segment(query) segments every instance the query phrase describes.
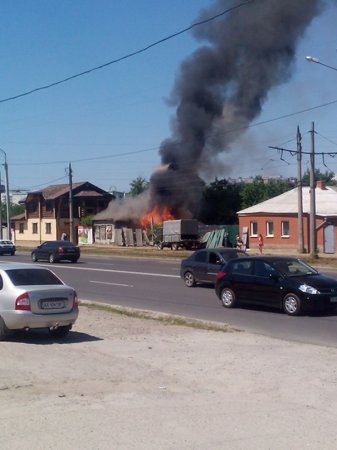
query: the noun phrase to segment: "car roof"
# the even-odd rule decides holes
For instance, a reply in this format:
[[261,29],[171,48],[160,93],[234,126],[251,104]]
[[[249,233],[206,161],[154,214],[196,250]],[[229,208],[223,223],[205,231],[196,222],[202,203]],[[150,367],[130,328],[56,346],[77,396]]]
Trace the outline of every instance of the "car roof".
[[[251,260],[255,261],[256,260],[262,260],[267,262],[274,263],[280,261],[287,261],[291,260],[295,261],[300,259],[300,258],[292,256],[284,256],[286,255],[280,256],[274,256],[270,255],[266,256],[261,255],[259,256],[249,256],[244,260],[247,261],[247,262]],[[242,261],[242,259],[240,258],[236,258],[230,261],[232,261],[232,262],[238,259],[238,260]]]
[[29,263],[9,262],[0,262],[0,270],[4,270],[17,269],[43,269],[51,271],[50,270],[50,269],[43,267],[39,265]]

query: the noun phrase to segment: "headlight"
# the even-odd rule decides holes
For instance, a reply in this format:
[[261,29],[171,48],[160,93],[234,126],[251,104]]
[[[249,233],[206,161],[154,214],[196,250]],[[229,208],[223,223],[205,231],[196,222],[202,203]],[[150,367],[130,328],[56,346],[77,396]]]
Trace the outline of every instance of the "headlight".
[[302,284],[299,288],[302,292],[310,294],[320,294],[320,292],[315,288],[311,286],[304,284]]

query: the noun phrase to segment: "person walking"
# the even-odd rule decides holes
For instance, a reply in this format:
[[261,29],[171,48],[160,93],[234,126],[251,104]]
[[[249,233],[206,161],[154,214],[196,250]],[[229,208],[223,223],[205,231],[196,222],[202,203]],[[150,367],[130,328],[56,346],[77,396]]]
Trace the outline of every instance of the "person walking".
[[264,243],[262,234],[260,233],[258,237],[258,245],[260,254],[262,254],[263,250],[263,247]]

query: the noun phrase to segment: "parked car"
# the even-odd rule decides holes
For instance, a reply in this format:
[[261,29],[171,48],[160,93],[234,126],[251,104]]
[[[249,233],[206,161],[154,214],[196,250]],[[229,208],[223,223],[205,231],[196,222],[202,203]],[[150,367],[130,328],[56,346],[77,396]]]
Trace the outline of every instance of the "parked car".
[[57,240],[53,241],[48,241],[44,242],[40,245],[32,250],[31,254],[31,258],[34,263],[40,260],[46,260],[52,263],[58,262],[63,260],[67,260],[76,263],[80,256],[80,250],[78,246],[74,245],[71,241],[61,240]]
[[202,283],[215,284],[216,279],[216,275],[229,259],[240,257],[244,257],[248,256],[246,252],[232,248],[224,248],[209,248],[196,250],[193,254],[181,262],[180,274],[187,287],[192,287],[196,285],[196,283]]
[[78,300],[76,292],[73,288],[67,285],[50,270],[30,264],[10,263],[0,263],[0,340],[4,339],[12,332],[16,330],[27,330],[41,328],[47,328],[53,337],[65,337],[69,332],[78,317]]
[[3,255],[8,254],[13,256],[15,254],[16,248],[15,244],[12,241],[8,240],[0,240],[0,255]]
[[337,280],[319,273],[305,262],[295,257],[277,256],[259,256],[231,260],[224,269],[218,273],[215,287],[216,293],[225,307],[231,308],[241,303],[261,305],[283,309],[287,314],[295,316],[305,311],[312,311],[320,309],[336,309],[337,301]]

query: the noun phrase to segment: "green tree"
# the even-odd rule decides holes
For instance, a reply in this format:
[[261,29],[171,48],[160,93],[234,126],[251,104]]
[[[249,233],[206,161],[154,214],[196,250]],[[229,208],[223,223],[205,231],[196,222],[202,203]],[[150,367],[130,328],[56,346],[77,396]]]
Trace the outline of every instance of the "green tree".
[[240,209],[244,209],[281,194],[295,187],[289,180],[272,180],[265,182],[261,176],[256,176],[252,183],[244,184],[241,190],[241,205]]
[[149,182],[145,179],[143,177],[139,176],[130,183],[130,189],[129,194],[133,197],[134,197],[140,194],[146,190],[147,190],[149,186]]
[[238,219],[236,213],[240,204],[240,193],[241,185],[229,183],[226,179],[219,180],[217,179],[204,188],[202,207],[197,219],[206,224],[219,224],[223,225],[236,224]]
[[[335,174],[333,173],[335,172],[327,171],[327,169],[324,173],[319,170],[320,169],[315,169],[314,173],[314,177],[316,181],[318,180],[325,181],[326,184],[331,186],[332,185],[336,185],[337,183],[333,178]],[[310,186],[310,171],[308,168],[302,177],[302,185],[305,186]]]

